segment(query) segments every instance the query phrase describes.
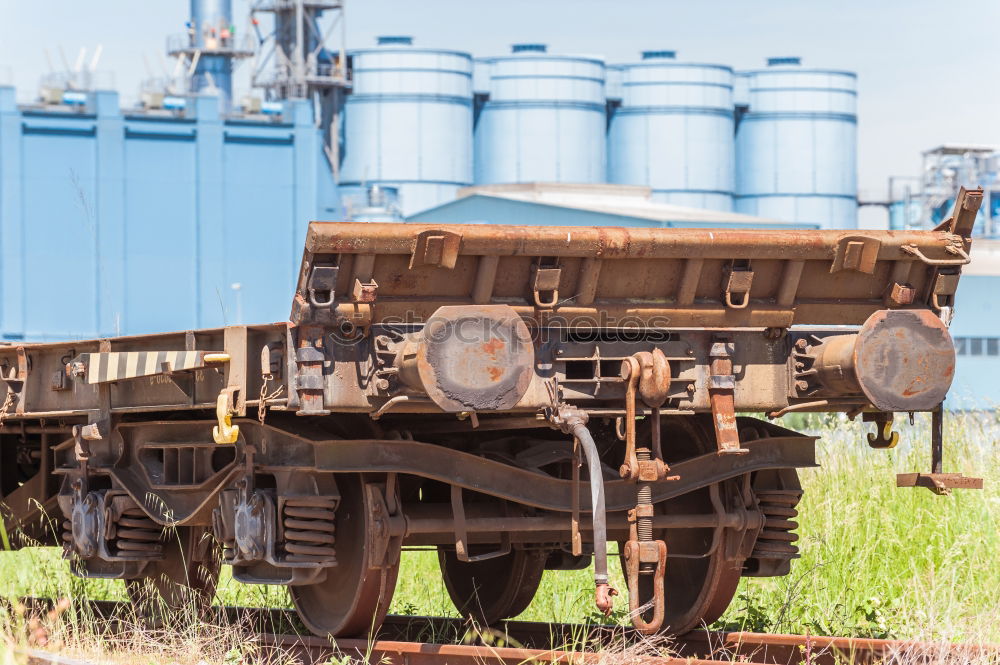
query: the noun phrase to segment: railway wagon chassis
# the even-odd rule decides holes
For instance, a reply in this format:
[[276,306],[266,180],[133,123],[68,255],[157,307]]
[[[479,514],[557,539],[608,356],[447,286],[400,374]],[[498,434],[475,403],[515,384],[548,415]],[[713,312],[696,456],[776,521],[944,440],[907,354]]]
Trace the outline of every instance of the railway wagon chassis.
[[0,378],[7,392],[0,414],[0,489],[9,546],[61,545],[76,575],[123,579],[136,601],[153,592],[169,607],[211,600],[222,564],[241,582],[287,585],[304,624],[320,635],[355,636],[377,628],[390,603],[404,546],[436,547],[445,586],[459,611],[486,624],[516,616],[529,605],[544,571],[594,567],[596,607],[610,613],[617,591],[608,585],[608,542],[617,541],[631,619],[639,631],[680,633],[718,618],[732,599],[740,577],[785,575],[797,553],[794,517],[802,492],[796,469],[815,466],[814,439],[770,422],[789,412],[842,412],[874,422],[871,447],[894,446],[893,413],[933,412],[932,472],[901,475],[897,484],[936,490],[981,486],[980,480],[942,472],[941,404],[951,384],[956,355],[948,329],[961,268],[967,262],[981,191],[963,191],[949,220],[933,231],[762,231],[311,223],[289,322],[109,339],[0,347]]

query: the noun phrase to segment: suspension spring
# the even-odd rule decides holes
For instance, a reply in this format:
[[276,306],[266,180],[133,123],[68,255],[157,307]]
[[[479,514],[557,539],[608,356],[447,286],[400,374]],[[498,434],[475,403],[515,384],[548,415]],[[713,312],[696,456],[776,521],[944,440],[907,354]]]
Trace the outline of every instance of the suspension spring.
[[756,558],[787,559],[797,558],[799,550],[795,543],[798,539],[798,535],[791,532],[798,528],[798,523],[792,520],[798,515],[796,507],[803,494],[802,490],[792,489],[784,490],[766,489],[764,490],[755,490],[759,507],[764,515],[765,521],[763,529],[760,533],[751,556]]
[[146,515],[141,508],[135,506],[124,509],[115,524],[114,534],[116,547],[120,555],[139,558],[144,555],[148,557],[155,557],[162,554],[164,532],[163,528]]
[[335,512],[338,502],[336,498],[327,496],[285,498],[283,507],[282,522],[284,534],[284,547],[287,553],[285,559],[289,562],[336,564],[335,547]]

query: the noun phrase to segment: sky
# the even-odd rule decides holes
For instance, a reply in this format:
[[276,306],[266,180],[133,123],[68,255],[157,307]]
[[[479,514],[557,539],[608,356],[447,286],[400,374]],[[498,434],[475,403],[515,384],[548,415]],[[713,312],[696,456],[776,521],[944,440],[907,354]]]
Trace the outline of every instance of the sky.
[[[889,175],[918,175],[921,151],[945,143],[1000,144],[1000,0],[615,0],[502,0],[347,0],[347,47],[369,46],[377,34],[412,34],[417,45],[462,49],[479,56],[505,53],[514,42],[547,43],[551,52],[603,55],[610,62],[635,61],[640,50],[661,49],[677,50],[679,59],[727,64],[739,69],[759,68],[769,56],[800,56],[804,65],[853,70],[859,75],[859,192],[861,199],[884,199]],[[0,83],[15,83],[19,98],[27,102],[36,94],[39,78],[49,71],[46,55],[60,69],[60,48],[72,64],[82,47],[88,49],[88,61],[97,45],[104,46],[98,70],[110,71],[125,103],[132,104],[141,79],[162,74],[166,36],[183,31],[189,8],[186,0],[48,0],[44,3],[0,0]],[[232,0],[238,29],[246,26],[247,0]],[[872,210],[862,212],[862,225],[877,225],[880,212]],[[248,62],[237,76],[237,95],[246,88]]]

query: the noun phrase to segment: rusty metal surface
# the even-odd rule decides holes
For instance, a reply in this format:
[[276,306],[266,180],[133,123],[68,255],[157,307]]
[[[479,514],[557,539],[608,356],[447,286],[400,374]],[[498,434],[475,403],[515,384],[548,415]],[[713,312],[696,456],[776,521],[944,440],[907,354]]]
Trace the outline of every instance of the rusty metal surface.
[[[344,472],[395,472],[412,474],[445,482],[538,508],[566,512],[572,512],[573,481],[549,477],[472,455],[448,450],[440,446],[409,441],[373,440],[328,441],[315,449],[316,467],[321,470]],[[747,454],[723,456],[709,454],[671,465],[671,473],[679,477],[652,483],[652,502],[659,502],[723,480],[765,468],[809,467],[814,465],[814,440],[809,437],[775,437],[747,443]],[[635,506],[635,485],[628,480],[605,481],[608,511],[621,511]],[[576,487],[583,507],[589,506],[590,500],[585,488]]]
[[[315,222],[310,225],[292,322],[328,315],[329,320],[354,316],[362,306],[371,321],[425,320],[441,305],[507,303],[532,324],[541,310],[572,323],[600,327],[610,320],[669,321],[670,326],[730,326],[785,327],[795,324],[860,324],[876,309],[910,302],[929,304],[941,261],[954,266],[955,251],[968,252],[970,239],[944,230],[893,232],[707,230],[697,229],[633,229],[602,227],[525,227],[478,225],[412,225]],[[326,310],[309,305],[308,288],[313,264],[335,260],[340,267],[335,303]],[[378,298],[363,302],[351,296],[354,281],[379,283]],[[440,236],[448,241],[431,246],[425,240]],[[435,246],[433,258],[424,256]]]
[[861,389],[875,407],[883,411],[920,411],[933,409],[944,400],[953,379],[956,359],[954,344],[945,324],[928,310],[883,310],[873,314],[865,323],[858,335],[854,350],[854,371]]
[[947,494],[953,489],[983,489],[984,483],[983,478],[967,477],[960,473],[905,473],[896,475],[896,487],[923,487],[930,490],[936,494]]
[[425,391],[443,411],[450,412],[512,409],[526,392],[534,371],[534,353],[529,330],[521,318],[508,306],[471,306],[442,307],[434,313],[423,331],[417,354],[417,368]]

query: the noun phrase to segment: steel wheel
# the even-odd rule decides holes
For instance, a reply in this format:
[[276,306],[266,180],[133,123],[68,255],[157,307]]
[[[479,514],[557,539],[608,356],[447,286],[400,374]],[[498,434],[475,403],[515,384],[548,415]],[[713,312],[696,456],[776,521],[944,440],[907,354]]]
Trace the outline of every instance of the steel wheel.
[[[743,535],[726,528],[709,556],[701,558],[684,558],[680,555],[700,555],[712,548],[714,528],[664,530],[657,536],[666,540],[668,555],[664,583],[665,616],[662,633],[680,634],[717,620],[731,603],[737,589],[742,569],[742,561],[727,561],[723,554]],[[662,438],[664,454],[668,463],[710,452],[715,448],[711,422],[695,417],[665,418],[662,422]],[[709,487],[657,505],[657,511],[665,513],[711,513],[713,509]],[[725,502],[727,494],[738,490],[739,480],[719,484],[720,498]],[[651,576],[640,576],[640,583],[652,585]],[[651,597],[650,588],[643,588],[641,598]],[[640,431],[639,437],[649,435]]]
[[198,617],[209,608],[215,595],[221,564],[219,554],[208,528],[195,526],[167,529],[163,538],[164,558],[147,564],[144,570],[144,577],[126,581],[126,591],[133,604],[154,623],[162,621],[168,615]]
[[372,504],[359,475],[343,475],[336,478],[341,499],[335,513],[337,566],[326,569],[326,579],[314,584],[290,587],[291,596],[298,615],[309,630],[319,636],[348,637],[373,634],[381,624],[388,610],[395,587],[399,567],[400,539],[391,539],[384,561],[394,562],[383,567],[374,561],[369,538],[379,527],[371,517]]
[[[454,550],[439,547],[438,554],[440,569],[451,600],[462,615],[488,625],[517,616],[525,610],[532,600],[539,586],[549,553],[544,550],[513,549],[509,554],[476,562],[463,562],[458,559]],[[470,555],[489,551],[493,546],[474,546],[470,548]]]

